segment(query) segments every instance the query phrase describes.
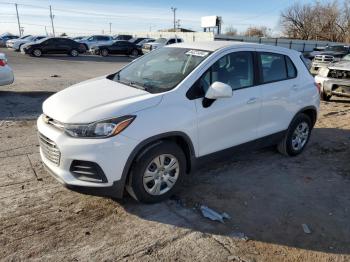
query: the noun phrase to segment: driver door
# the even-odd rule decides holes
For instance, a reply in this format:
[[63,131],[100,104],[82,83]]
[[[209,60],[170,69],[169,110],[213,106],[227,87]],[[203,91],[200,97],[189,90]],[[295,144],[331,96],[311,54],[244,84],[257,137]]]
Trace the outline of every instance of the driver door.
[[260,120],[261,102],[261,91],[260,86],[255,85],[256,81],[254,71],[254,56],[253,52],[247,51],[241,52],[233,52],[222,57],[208,69],[196,83],[202,91],[203,96],[211,84],[217,81],[230,85],[233,90],[233,96],[229,98],[222,98],[204,103],[205,98],[199,98],[195,100],[197,113],[198,137],[198,148],[199,156],[202,156],[219,151],[253,140],[257,138],[257,129]]

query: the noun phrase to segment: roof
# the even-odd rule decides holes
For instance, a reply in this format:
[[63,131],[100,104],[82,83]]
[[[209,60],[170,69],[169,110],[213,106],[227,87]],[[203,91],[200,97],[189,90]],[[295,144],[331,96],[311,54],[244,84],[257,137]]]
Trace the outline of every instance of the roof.
[[197,42],[185,42],[171,45],[171,47],[176,47],[194,49],[205,50],[214,52],[215,51],[228,47],[253,47],[257,48],[262,47],[277,50],[275,51],[293,52],[298,53],[297,51],[277,46],[267,45],[254,43],[230,41],[201,41]]

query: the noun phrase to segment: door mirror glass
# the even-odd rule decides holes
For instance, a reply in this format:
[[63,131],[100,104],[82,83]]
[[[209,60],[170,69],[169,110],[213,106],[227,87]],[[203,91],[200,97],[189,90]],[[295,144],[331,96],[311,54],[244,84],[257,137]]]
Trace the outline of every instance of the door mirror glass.
[[227,84],[220,82],[216,81],[218,82],[215,82],[211,85],[209,87],[207,91],[206,90],[205,98],[214,100],[220,98],[227,98],[232,97],[232,87]]

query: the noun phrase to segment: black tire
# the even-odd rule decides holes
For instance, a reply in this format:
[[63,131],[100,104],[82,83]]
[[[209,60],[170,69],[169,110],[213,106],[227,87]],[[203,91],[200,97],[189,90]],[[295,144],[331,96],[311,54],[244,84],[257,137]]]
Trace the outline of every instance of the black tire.
[[35,57],[41,57],[42,55],[42,51],[39,49],[35,49],[32,51],[32,55]]
[[139,53],[137,49],[132,49],[130,52],[130,56],[132,57],[136,57],[140,54]]
[[[159,202],[168,198],[176,192],[182,182],[185,175],[186,169],[186,158],[184,153],[180,147],[176,144],[172,142],[160,142],[149,147],[144,150],[136,159],[132,166],[129,179],[129,185],[132,191],[131,195],[138,201],[145,203],[154,203]],[[147,186],[149,189],[148,185],[144,185],[144,177],[146,170],[150,168],[154,163],[154,159],[162,155],[169,155],[174,157],[177,161],[179,169],[176,173],[178,174],[177,179],[174,183],[172,181],[173,186],[168,189],[169,190],[161,194],[157,195],[153,195],[145,190]],[[161,184],[160,188],[167,187],[167,183],[163,179],[158,177],[158,180]],[[150,187],[155,186],[155,180],[150,181],[151,185]],[[156,170],[152,172],[154,172],[159,175]]]
[[75,49],[71,49],[73,50],[70,50],[69,55],[73,57],[75,57],[79,56],[79,51]]
[[[305,114],[301,113],[294,118],[287,131],[284,137],[280,142],[277,147],[278,151],[282,154],[286,155],[287,156],[296,156],[300,154],[304,150],[308,143],[311,135],[312,127],[312,123],[310,117]],[[304,141],[300,144],[303,146],[299,149],[296,149],[293,145],[293,143],[295,136],[296,129],[300,127],[304,122],[306,124],[308,128],[308,134],[306,139],[305,137],[305,144]]]
[[330,101],[330,100],[332,96],[333,95],[328,95],[324,92],[321,92],[321,99],[324,101]]
[[104,57],[106,57],[110,54],[109,53],[108,49],[104,49],[100,50],[100,55]]

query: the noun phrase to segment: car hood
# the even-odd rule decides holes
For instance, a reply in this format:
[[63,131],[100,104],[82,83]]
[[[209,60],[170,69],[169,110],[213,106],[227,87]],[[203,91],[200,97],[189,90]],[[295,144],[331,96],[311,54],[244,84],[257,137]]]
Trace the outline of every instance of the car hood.
[[337,57],[338,56],[343,56],[347,53],[342,52],[330,51],[322,51],[321,53],[320,51],[318,55],[329,55]]
[[31,42],[31,40],[27,40],[23,39],[24,40],[17,40],[12,43],[16,44],[20,44],[27,43]]
[[328,67],[329,69],[344,70],[345,70],[349,71],[350,69],[350,61],[342,61],[334,63],[333,63],[329,66]]
[[147,45],[155,47],[164,46],[165,44],[153,42],[154,43],[148,43],[144,45]]
[[108,79],[105,76],[85,81],[72,86],[57,93],[48,98],[43,104],[43,112],[50,117],[62,123],[90,123],[104,119],[113,118],[134,113],[144,109],[156,106],[162,100],[162,95],[158,94],[151,94],[143,90],[134,88]]

